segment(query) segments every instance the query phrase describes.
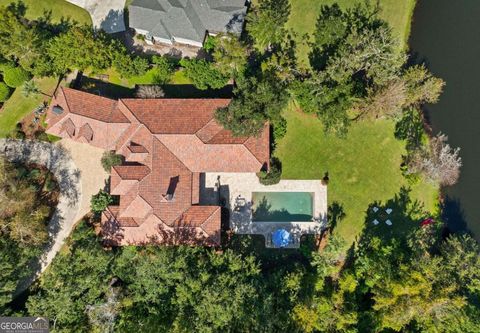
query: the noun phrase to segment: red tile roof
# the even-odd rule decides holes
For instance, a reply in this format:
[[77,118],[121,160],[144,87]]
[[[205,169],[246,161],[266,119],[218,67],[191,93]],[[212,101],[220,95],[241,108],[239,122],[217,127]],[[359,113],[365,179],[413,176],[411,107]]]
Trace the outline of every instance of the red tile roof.
[[77,90],[64,87],[60,87],[60,92],[63,93],[69,112],[104,122],[115,123],[128,123],[129,121],[117,107],[117,101],[107,98],[87,93]]
[[[110,183],[111,194],[120,196],[119,206],[110,206],[102,215],[103,234],[105,239],[115,245],[142,244],[153,242],[169,244],[192,243],[191,235],[205,245],[218,245],[220,241],[221,208],[217,206],[199,206],[201,172],[257,172],[269,162],[269,129],[268,124],[258,137],[235,137],[216,122],[214,118],[215,109],[229,105],[229,99],[124,99],[117,101],[67,88],[60,88],[53,101],[50,109],[59,104],[64,110],[60,115],[48,110],[47,123],[54,134],[59,132],[58,127],[66,116],[63,135],[80,141],[94,137],[91,143],[103,147],[112,147],[125,157],[125,164],[112,167]],[[70,134],[77,128],[81,129],[76,136]],[[177,230],[185,230],[189,232],[177,234]]]
[[145,125],[153,134],[194,134],[207,124],[213,118],[215,110],[220,107],[224,107],[228,105],[230,101],[229,99],[121,99],[125,105],[139,121]]

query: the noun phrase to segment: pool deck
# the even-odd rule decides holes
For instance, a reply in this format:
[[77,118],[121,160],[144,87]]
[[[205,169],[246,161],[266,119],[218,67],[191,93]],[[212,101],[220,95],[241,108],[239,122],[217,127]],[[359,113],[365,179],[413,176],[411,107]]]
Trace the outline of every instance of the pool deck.
[[[298,248],[300,244],[300,237],[304,234],[320,234],[325,227],[327,220],[327,186],[322,184],[321,180],[281,180],[278,184],[267,186],[260,183],[256,174],[252,173],[205,173],[202,177],[202,183],[200,197],[200,204],[218,204],[218,197],[226,199],[226,206],[230,211],[230,227],[233,232],[240,234],[262,234],[265,238],[267,247],[274,247],[271,243],[271,236],[274,231],[280,228],[287,229],[293,236],[293,242],[287,247],[292,248]],[[304,222],[252,222],[252,192],[309,192],[314,193],[314,206],[313,204],[314,221]]]

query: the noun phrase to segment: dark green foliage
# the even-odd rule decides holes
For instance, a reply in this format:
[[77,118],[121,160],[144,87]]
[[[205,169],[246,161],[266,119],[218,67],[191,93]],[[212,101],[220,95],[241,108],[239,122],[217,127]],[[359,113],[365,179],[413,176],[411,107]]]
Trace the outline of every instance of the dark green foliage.
[[106,151],[102,156],[101,163],[106,172],[110,172],[112,167],[114,166],[121,165],[122,163],[122,155],[116,154],[112,151]]
[[318,106],[314,95],[313,84],[308,80],[305,81],[297,80],[292,82],[289,88],[289,90],[292,96],[301,108],[303,112],[310,113],[318,113]]
[[8,86],[14,88],[21,86],[24,82],[30,79],[30,77],[29,73],[22,68],[20,67],[8,67],[3,70],[2,76],[3,74],[3,79]]
[[191,79],[195,87],[202,90],[205,90],[209,88],[216,89],[222,88],[226,85],[228,81],[228,77],[223,74],[216,68],[210,63],[205,60],[187,59],[183,58],[180,62],[180,65],[184,68],[186,76]]
[[137,76],[144,75],[147,70],[149,65],[147,60],[137,56],[131,56],[126,53],[122,52],[117,52],[113,59],[112,64],[121,76],[125,78],[129,78],[133,76]]
[[0,102],[4,102],[7,101],[10,95],[10,89],[4,82],[0,82]]
[[271,121],[273,125],[281,120],[281,113],[287,102],[287,94],[284,85],[274,77],[270,76],[264,76],[259,79],[254,77],[246,78],[239,78],[237,81],[237,86],[234,91],[235,97],[227,108],[217,110],[215,115],[217,120],[226,128],[232,131],[234,135],[243,136],[258,135],[263,128],[266,121]]
[[168,83],[171,79],[171,77],[174,71],[174,65],[171,60],[164,56],[153,56],[152,59],[152,63],[154,64],[155,76],[154,74],[155,83],[158,84],[162,85]]
[[281,117],[279,120],[272,124],[273,128],[273,134],[274,140],[278,140],[282,138],[286,135],[287,131],[287,122],[285,118]]
[[292,86],[291,90],[300,106],[307,112],[315,111],[324,124],[326,132],[333,132],[339,135],[345,135],[353,118],[349,113],[355,102],[360,101],[366,97],[369,90],[375,90],[393,80],[399,77],[401,67],[405,60],[405,55],[397,50],[395,42],[386,24],[376,17],[377,8],[372,8],[367,4],[355,6],[347,11],[343,11],[336,5],[323,7],[317,22],[315,34],[315,41],[309,58],[314,71],[310,77]]
[[260,183],[264,185],[273,185],[279,183],[281,179],[282,169],[281,161],[278,158],[272,157],[270,163],[270,168],[267,173],[267,171],[262,171],[257,174],[259,178]]
[[286,33],[284,27],[288,19],[290,12],[290,5],[288,0],[260,0],[258,6],[252,9],[247,16],[246,30],[252,38],[255,48],[261,52],[273,45],[279,44],[283,40]]
[[99,214],[103,212],[108,206],[110,204],[113,202],[112,196],[107,192],[100,190],[97,194],[92,196],[90,206],[93,213]]
[[55,327],[65,332],[91,332],[86,311],[86,307],[100,302],[108,287],[109,279],[111,279],[110,266],[114,253],[103,250],[98,239],[93,232],[93,229],[84,222],[81,222],[67,243],[66,251],[59,253],[55,258],[50,268],[42,277],[39,287],[28,300],[27,306],[29,314],[33,316],[45,316],[55,323]]
[[411,152],[422,147],[422,138],[425,136],[424,123],[421,111],[412,108],[404,111],[402,118],[396,123],[395,130],[395,138],[402,140],[406,140],[406,145],[407,151]]

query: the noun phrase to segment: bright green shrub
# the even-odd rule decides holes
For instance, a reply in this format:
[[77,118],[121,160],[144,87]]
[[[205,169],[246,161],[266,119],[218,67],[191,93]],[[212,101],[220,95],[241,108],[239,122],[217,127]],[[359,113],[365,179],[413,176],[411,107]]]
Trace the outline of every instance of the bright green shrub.
[[24,82],[30,79],[30,74],[22,68],[20,67],[8,67],[4,69],[3,74],[3,78],[6,84],[11,87],[14,88],[21,86]]
[[4,82],[0,82],[0,102],[4,102],[9,99],[10,93],[10,89]]

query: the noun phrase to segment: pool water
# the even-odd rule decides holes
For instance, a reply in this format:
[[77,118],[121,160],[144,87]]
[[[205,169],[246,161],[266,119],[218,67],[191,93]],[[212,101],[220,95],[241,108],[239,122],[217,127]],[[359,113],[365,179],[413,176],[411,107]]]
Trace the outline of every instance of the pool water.
[[311,222],[313,215],[313,199],[314,193],[306,192],[253,192],[252,195],[253,206],[252,211],[252,220],[258,222]]

